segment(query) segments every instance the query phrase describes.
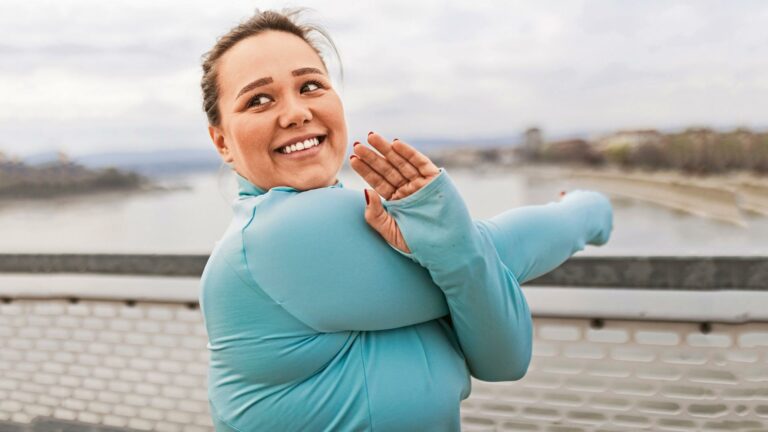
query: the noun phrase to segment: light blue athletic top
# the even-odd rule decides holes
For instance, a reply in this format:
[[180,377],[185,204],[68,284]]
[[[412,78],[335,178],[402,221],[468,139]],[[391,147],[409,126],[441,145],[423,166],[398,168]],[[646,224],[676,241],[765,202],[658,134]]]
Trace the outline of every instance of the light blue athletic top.
[[216,431],[460,431],[460,402],[470,394],[470,375],[485,381],[514,381],[525,375],[531,356],[532,334],[531,315],[519,284],[554,269],[587,244],[602,245],[608,240],[612,227],[612,209],[607,197],[592,191],[571,191],[559,202],[508,210],[490,219],[473,220],[446,170],[440,167],[440,174],[414,194],[399,200],[385,201],[384,205],[397,222],[412,253],[404,253],[386,243],[364,220],[365,200],[362,191],[345,189],[342,184],[306,191],[281,186],[263,191],[235,172],[239,186],[232,223],[211,254],[202,276],[200,302],[209,339],[210,361],[208,392]]

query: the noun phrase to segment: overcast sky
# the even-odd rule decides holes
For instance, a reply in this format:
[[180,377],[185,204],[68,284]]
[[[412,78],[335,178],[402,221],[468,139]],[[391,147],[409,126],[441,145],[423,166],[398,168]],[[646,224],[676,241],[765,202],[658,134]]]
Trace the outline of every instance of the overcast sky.
[[307,17],[327,27],[341,52],[345,75],[341,88],[352,141],[372,129],[404,139],[430,137],[459,138],[513,136],[536,124],[549,136],[633,128],[680,128],[699,124],[723,128],[742,126],[765,130],[768,126],[768,1],[670,1],[532,1],[526,0],[462,1],[428,0],[287,2],[283,1],[141,0],[120,1],[2,0],[0,12],[0,151],[23,156],[57,148],[73,155],[129,149],[144,150],[210,146],[200,103],[200,57],[218,37],[258,7],[311,6],[315,12]]

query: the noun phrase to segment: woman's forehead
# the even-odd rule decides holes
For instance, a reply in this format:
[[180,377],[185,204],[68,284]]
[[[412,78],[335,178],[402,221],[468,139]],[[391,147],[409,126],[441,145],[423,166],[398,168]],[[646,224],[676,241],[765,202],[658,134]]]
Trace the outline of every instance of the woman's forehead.
[[280,79],[291,78],[294,70],[306,67],[313,67],[325,71],[324,66],[319,56],[309,44],[299,37],[290,33],[275,31],[268,31],[261,34],[244,39],[236,44],[221,57],[218,73],[222,90],[228,93],[234,91],[241,86],[258,79],[269,77],[276,81]]

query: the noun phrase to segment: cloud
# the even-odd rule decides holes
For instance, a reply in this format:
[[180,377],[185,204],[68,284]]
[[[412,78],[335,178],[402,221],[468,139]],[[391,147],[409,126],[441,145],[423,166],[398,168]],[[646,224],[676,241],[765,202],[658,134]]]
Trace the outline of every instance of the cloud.
[[[631,127],[664,127],[695,124],[766,126],[763,114],[768,108],[768,42],[763,23],[768,22],[768,4],[759,0],[734,2],[712,0],[624,2],[601,0],[528,2],[524,0],[473,2],[430,0],[414,2],[404,0],[347,2],[323,0],[310,3],[314,11],[306,17],[326,26],[340,49],[346,78],[341,89],[352,134],[363,134],[372,128],[401,136],[471,136],[513,135],[535,122],[553,133]],[[251,1],[219,3],[204,0],[156,2],[123,0],[103,4],[82,0],[65,2],[34,0],[7,4],[0,20],[0,90],[5,102],[0,108],[0,132],[12,141],[24,140],[26,149],[36,149],[58,136],[75,152],[102,146],[130,145],[130,139],[164,146],[174,134],[187,137],[185,130],[199,132],[204,125],[199,96],[200,57],[220,35],[255,10]],[[264,1],[257,3],[263,9],[298,5],[294,2]],[[36,124],[61,129],[59,134],[18,126]],[[88,133],[89,128],[109,131]]]

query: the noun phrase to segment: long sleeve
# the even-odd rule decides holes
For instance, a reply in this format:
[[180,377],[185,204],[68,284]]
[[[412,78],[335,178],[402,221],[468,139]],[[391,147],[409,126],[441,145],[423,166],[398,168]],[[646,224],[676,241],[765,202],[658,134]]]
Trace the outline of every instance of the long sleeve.
[[[449,286],[446,292],[439,283],[445,281],[444,273],[421,265],[407,254],[397,253],[364,221],[364,199],[361,192],[338,188],[326,188],[297,193],[271,191],[250,213],[249,221],[242,230],[243,247],[249,273],[257,286],[295,317],[317,331],[380,330],[402,327],[432,320],[452,313],[455,325],[457,316],[465,315],[465,322],[473,321],[472,317],[485,315],[484,302],[460,300],[463,295],[473,296],[472,291]],[[461,198],[451,185],[446,172],[415,193],[401,200],[385,202],[399,220],[409,246],[421,251],[422,238],[410,233],[423,230],[453,240],[456,232],[473,234],[468,239],[483,246],[473,249],[474,260],[484,260],[489,253],[504,282],[496,281],[495,290],[514,286],[516,290],[504,295],[517,298],[516,308],[527,307],[515,280],[518,270],[530,275],[532,267],[539,272],[547,272],[558,266],[592,235],[583,223],[595,209],[590,204],[574,197],[574,206],[556,202],[533,211],[528,207],[510,210],[492,219],[473,222],[468,219]],[[452,269],[454,280],[473,278],[478,269]],[[433,194],[444,196],[452,193],[448,201],[460,205],[451,207],[434,201]],[[571,231],[556,231],[560,227],[547,226],[545,215],[560,225],[571,223]],[[466,250],[462,249],[458,261],[467,260]],[[459,219],[466,225],[450,227]],[[516,244],[521,238],[526,240],[525,246]],[[474,327],[465,327],[465,333],[471,332]],[[412,212],[421,213],[411,220]],[[494,297],[484,300],[493,304]]]
[[530,311],[520,287],[518,277],[532,277],[552,269],[588,243],[600,244],[608,239],[611,220],[610,202],[599,193],[579,191],[566,200],[524,212],[510,211],[489,220],[473,221],[461,197],[446,172],[441,167],[441,173],[418,192],[400,200],[390,201],[384,204],[397,222],[410,249],[410,255],[394,249],[428,269],[433,280],[445,295],[456,334],[473,376],[486,381],[516,380],[524,375],[530,362],[532,343],[532,328]]

